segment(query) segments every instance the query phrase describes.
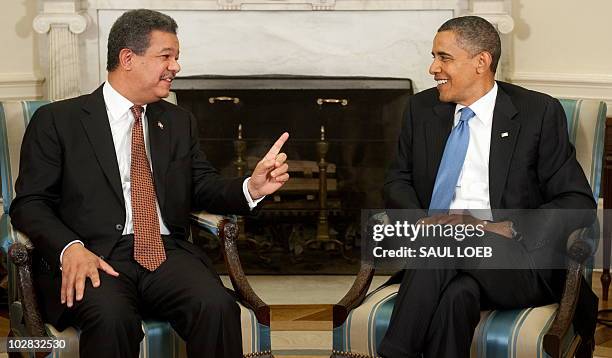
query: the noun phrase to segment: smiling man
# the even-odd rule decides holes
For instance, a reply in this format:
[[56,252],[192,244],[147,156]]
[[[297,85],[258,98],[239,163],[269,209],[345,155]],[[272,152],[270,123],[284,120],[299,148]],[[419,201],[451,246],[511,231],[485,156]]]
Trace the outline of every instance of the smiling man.
[[288,180],[286,155],[280,151],[289,134],[284,133],[258,164],[249,178],[225,179],[208,163],[200,150],[196,120],[190,113],[163,100],[168,95],[172,81],[179,71],[179,42],[176,34],[177,24],[168,16],[151,10],[134,10],[122,14],[111,28],[108,44],[108,81],[91,94],[42,106],[34,115],[23,139],[19,176],[10,212],[13,225],[31,238],[36,248],[35,280],[44,318],[61,330],[71,324],[80,330],[79,348],[81,357],[137,357],[143,334],[141,323],[146,317],[167,320],[187,344],[189,357],[242,358],[240,312],[233,295],[225,289],[204,253],[188,241],[190,211],[205,209],[212,212],[247,215],[264,195],[273,193]]
[[[388,171],[384,189],[386,206],[390,209],[413,209],[421,213],[421,224],[481,224],[487,232],[487,241],[505,249],[501,255],[521,269],[492,270],[470,269],[410,270],[395,275],[388,283],[401,282],[388,330],[377,351],[386,358],[411,357],[469,357],[472,338],[482,309],[512,309],[552,303],[559,299],[563,271],[536,268],[532,265],[548,258],[554,250],[565,250],[565,236],[549,229],[520,227],[508,219],[494,220],[495,209],[595,209],[595,202],[587,181],[575,157],[575,150],[569,142],[565,115],[559,101],[547,95],[495,80],[495,74],[501,51],[501,42],[496,29],[484,19],[472,15],[449,20],[440,27],[433,41],[433,62],[428,70],[437,82],[437,86],[412,96],[407,103],[397,156]],[[597,305],[596,297],[584,283],[574,327],[587,339],[592,338]],[[589,222],[578,217],[567,221],[559,231],[568,232]],[[477,210],[481,217],[449,215],[449,211]]]

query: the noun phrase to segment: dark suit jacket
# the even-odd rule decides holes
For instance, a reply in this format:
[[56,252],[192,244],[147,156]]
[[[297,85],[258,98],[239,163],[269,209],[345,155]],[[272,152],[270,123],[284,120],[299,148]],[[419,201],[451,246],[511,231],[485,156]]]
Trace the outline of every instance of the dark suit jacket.
[[[560,221],[558,216],[552,219],[546,210],[530,211],[511,217],[524,237],[522,242],[534,258],[535,262],[546,257],[546,251],[550,249],[564,249],[568,233],[574,229],[588,225],[592,221],[596,204],[587,180],[575,157],[575,150],[569,141],[565,114],[559,102],[550,96],[498,81],[498,92],[493,115],[489,163],[489,196],[494,218],[499,219],[499,209],[584,209],[577,215],[570,213]],[[384,188],[386,207],[390,209],[423,209],[421,216],[425,216],[430,202],[437,173],[447,139],[452,128],[456,103],[440,103],[437,88],[432,88],[410,97],[406,107],[402,131],[399,138],[398,153],[388,172]],[[593,301],[596,313],[596,297],[588,289],[583,302],[590,309],[588,326],[593,322]],[[507,132],[508,136],[501,137],[502,132]]]
[[[16,197],[11,204],[10,215],[14,226],[29,236],[35,245],[36,251],[50,267],[49,272],[43,272],[37,280],[43,310],[51,322],[55,322],[63,310],[60,304],[60,288],[61,278],[59,256],[65,245],[74,240],[81,240],[89,250],[102,257],[108,256],[117,241],[121,238],[126,214],[119,171],[108,118],[101,87],[93,93],[43,106],[35,113],[26,131],[22,145],[19,176],[16,185]],[[242,191],[243,178],[223,179],[200,152],[196,119],[188,112],[165,101],[148,104],[146,112],[155,188],[162,218],[174,236],[187,237],[189,232],[189,211],[204,209],[212,212],[245,214],[250,212]],[[184,242],[185,249],[194,250],[194,246]]]

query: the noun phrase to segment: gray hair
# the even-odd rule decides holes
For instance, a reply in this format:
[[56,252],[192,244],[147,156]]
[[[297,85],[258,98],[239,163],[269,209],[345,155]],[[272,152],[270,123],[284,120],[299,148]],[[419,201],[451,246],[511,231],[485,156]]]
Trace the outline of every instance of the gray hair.
[[169,16],[156,11],[145,9],[139,9],[126,12],[117,19],[111,28],[108,39],[107,52],[107,71],[113,71],[119,66],[119,54],[121,50],[125,48],[129,49],[138,55],[142,55],[149,48],[150,36],[151,32],[155,30],[176,34],[177,28],[178,27],[174,19]]
[[495,74],[501,54],[501,42],[499,34],[493,25],[483,18],[476,16],[465,16],[451,19],[445,22],[438,30],[438,32],[446,31],[450,31],[454,32],[459,46],[470,53],[471,56],[474,56],[481,52],[485,51],[490,53],[492,57],[492,61],[490,69]]

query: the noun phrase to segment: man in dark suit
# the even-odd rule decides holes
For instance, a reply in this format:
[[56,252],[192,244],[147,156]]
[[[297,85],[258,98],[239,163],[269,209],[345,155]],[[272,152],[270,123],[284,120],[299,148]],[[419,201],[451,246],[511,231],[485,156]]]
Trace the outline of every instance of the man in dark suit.
[[[439,28],[433,42],[433,62],[429,70],[439,85],[411,97],[407,103],[402,131],[399,138],[398,153],[388,172],[385,184],[385,199],[387,209],[415,209],[422,224],[482,224],[490,242],[505,249],[502,256],[521,270],[449,269],[405,271],[392,279],[401,283],[389,328],[377,351],[384,357],[469,357],[471,342],[481,309],[526,307],[551,303],[559,298],[558,270],[533,267],[551,257],[553,250],[564,250],[568,231],[588,224],[591,214],[577,215],[559,225],[559,220],[542,220],[546,209],[594,209],[595,203],[587,181],[575,157],[575,151],[568,138],[566,119],[560,103],[552,97],[503,82],[496,82],[494,77],[501,50],[500,38],[494,27],[481,17],[468,16],[449,20]],[[583,292],[584,307],[589,311],[589,322],[580,322],[577,328],[594,327],[593,313],[596,308],[596,299],[588,287]],[[495,209],[537,209],[540,214],[497,219]],[[466,209],[485,214],[480,217],[465,213]]]
[[190,113],[161,99],[168,96],[172,81],[179,70],[179,43],[176,34],[177,24],[168,16],[151,10],[135,10],[124,13],[111,27],[108,44],[108,81],[91,94],[50,104],[35,113],[23,139],[20,171],[16,186],[17,195],[10,209],[12,224],[31,238],[40,257],[35,274],[44,317],[59,328],[74,325],[80,329],[80,356],[85,357],[137,357],[142,338],[141,319],[150,317],[167,320],[186,342],[189,357],[242,357],[240,312],[233,296],[224,288],[203,252],[186,240],[189,233],[189,211],[203,209],[220,213],[248,214],[262,197],[275,191],[288,180],[286,155],[279,151],[289,135],[285,132],[257,165],[250,178],[223,179],[206,160],[199,147],[196,120]]

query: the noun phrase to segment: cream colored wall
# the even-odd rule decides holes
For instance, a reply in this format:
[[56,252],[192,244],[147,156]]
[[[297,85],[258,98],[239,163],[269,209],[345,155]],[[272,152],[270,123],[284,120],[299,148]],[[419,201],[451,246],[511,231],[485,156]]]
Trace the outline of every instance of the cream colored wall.
[[602,98],[608,101],[608,107],[612,107],[612,41],[610,37],[610,14],[612,14],[612,0],[592,0],[582,1],[560,0],[513,0],[513,17],[515,21],[515,28],[512,35],[512,43],[513,51],[510,78],[513,82],[558,96]]
[[0,69],[0,99],[36,98],[42,95],[42,87],[37,45],[36,43],[37,35],[32,28],[32,22],[37,13],[37,2],[33,0],[3,0],[0,12],[0,41],[3,51]]
[[612,10],[612,0],[602,0],[572,1],[566,0],[515,0],[513,6],[513,15],[516,25],[514,32],[514,46],[515,72],[549,72],[583,74],[612,74],[612,41],[610,37],[610,25]]

